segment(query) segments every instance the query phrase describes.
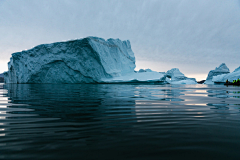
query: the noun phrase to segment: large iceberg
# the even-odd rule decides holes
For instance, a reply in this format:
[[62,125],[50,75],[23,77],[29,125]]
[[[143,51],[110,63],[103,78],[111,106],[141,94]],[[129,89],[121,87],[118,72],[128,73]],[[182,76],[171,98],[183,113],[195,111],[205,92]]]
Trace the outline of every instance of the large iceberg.
[[235,69],[232,73],[224,74],[216,76],[213,77],[212,81],[215,83],[225,83],[226,81],[227,80],[231,82],[233,82],[233,80],[237,80],[239,78],[240,80],[240,65],[239,67]]
[[204,83],[205,84],[214,84],[213,80],[212,80],[214,76],[216,76],[230,73],[230,71],[228,67],[227,67],[225,63],[222,63],[220,66],[215,68],[215,70],[212,70],[210,71],[206,80]]
[[104,39],[95,37],[89,37],[81,39],[73,40],[65,42],[58,42],[50,44],[43,44],[26,51],[18,52],[13,54],[8,65],[8,72],[4,72],[5,82],[8,83],[94,83],[103,82],[103,79],[118,77],[134,73],[135,63],[135,57],[129,41],[122,41],[118,39],[109,39],[105,41]]
[[195,78],[190,78],[186,77],[183,73],[182,74],[178,68],[172,68],[172,69],[167,71],[165,75],[166,77],[166,81],[171,84],[197,84],[197,82]]
[[196,80],[193,78],[188,78],[176,68],[171,69],[167,73],[163,72],[157,72],[150,69],[141,69],[138,71],[134,71],[135,67],[135,57],[129,41],[122,41],[118,39],[111,39],[105,40],[101,38],[93,37],[89,37],[85,38],[63,42],[58,42],[50,44],[43,44],[35,47],[29,50],[26,50],[21,52],[13,53],[9,63],[8,64],[8,72],[4,72],[4,77],[5,83],[119,83],[134,82],[147,83],[152,82],[160,84],[168,83],[173,84],[196,84]]

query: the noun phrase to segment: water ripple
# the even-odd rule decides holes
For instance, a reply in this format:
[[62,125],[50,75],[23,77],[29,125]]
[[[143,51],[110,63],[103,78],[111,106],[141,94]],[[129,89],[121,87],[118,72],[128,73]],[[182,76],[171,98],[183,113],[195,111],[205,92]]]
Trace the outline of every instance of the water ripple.
[[228,87],[215,85],[155,85],[107,84],[95,85],[91,84],[87,85],[75,84],[56,85],[48,84],[10,84],[8,85],[0,84],[0,135],[1,159],[80,159],[132,159],[175,159],[183,157],[186,159],[201,159],[205,156],[214,159],[237,159],[240,155],[238,151],[240,144],[240,87]]

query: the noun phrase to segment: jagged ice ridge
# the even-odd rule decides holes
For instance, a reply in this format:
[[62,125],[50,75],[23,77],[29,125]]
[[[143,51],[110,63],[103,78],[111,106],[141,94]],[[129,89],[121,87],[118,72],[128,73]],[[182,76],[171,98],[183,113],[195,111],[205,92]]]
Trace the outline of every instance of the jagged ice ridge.
[[216,76],[230,73],[230,71],[228,67],[227,67],[225,63],[222,63],[220,66],[215,68],[215,70],[212,70],[210,71],[206,80],[204,83],[205,84],[214,84],[213,79],[214,76]]
[[231,82],[233,82],[233,80],[238,80],[236,79],[240,78],[240,65],[239,67],[235,69],[232,73],[224,74],[216,76],[213,77],[212,81],[215,83],[225,83],[226,81],[227,80]]

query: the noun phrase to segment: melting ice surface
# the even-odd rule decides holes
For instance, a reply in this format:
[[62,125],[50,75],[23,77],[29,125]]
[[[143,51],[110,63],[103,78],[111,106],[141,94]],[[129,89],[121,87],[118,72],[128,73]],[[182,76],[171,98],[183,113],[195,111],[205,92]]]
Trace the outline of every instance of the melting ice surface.
[[0,144],[1,150],[0,159],[109,159],[204,159],[238,159],[240,155],[239,151],[240,145],[240,88],[235,86],[228,87],[220,85],[155,85],[111,84],[10,84],[7,85],[0,84]]

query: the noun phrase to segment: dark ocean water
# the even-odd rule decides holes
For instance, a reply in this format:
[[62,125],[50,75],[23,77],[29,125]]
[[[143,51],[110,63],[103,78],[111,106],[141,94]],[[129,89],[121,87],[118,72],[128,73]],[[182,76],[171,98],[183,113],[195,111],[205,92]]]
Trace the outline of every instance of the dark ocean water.
[[44,84],[18,84],[6,85],[0,84],[0,159],[90,159],[111,160],[115,159],[124,160],[197,159],[240,159],[240,87],[234,86],[228,87],[220,85],[144,85],[118,84],[99,84],[95,85],[67,84],[60,85]]

